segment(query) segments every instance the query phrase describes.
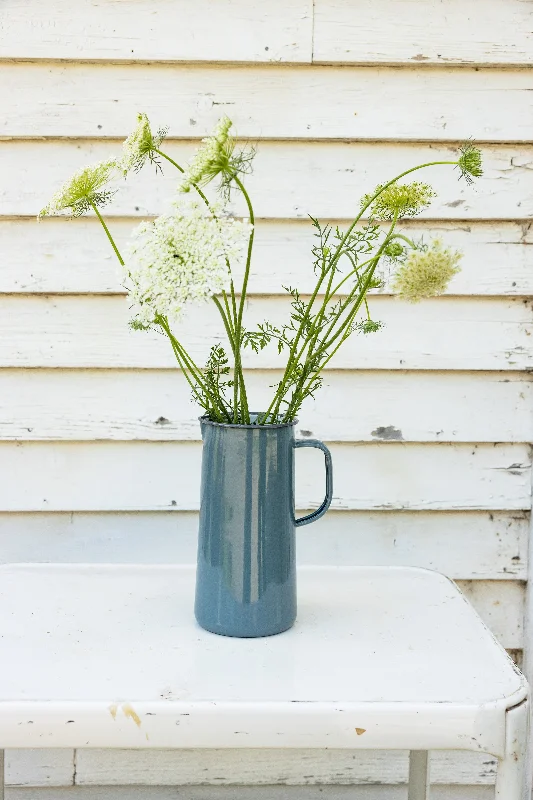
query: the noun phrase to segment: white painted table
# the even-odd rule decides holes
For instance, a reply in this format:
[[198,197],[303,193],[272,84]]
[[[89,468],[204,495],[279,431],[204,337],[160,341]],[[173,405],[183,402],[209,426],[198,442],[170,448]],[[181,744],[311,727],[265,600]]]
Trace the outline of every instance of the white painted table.
[[196,626],[193,616],[194,570],[189,566],[11,565],[0,568],[0,748],[66,747],[71,748],[306,748],[411,749],[409,800],[424,800],[427,796],[429,749],[481,750],[500,759],[495,796],[501,800],[521,800],[525,795],[525,760],[528,720],[528,685],[455,586],[437,573],[410,568],[301,568],[299,572],[299,617],[293,630],[267,639],[229,639],[208,633]]

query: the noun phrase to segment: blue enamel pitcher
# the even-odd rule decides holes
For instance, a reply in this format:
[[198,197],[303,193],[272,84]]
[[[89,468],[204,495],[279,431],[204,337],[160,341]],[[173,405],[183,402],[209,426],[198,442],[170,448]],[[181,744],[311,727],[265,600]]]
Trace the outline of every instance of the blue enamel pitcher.
[[[203,441],[201,495],[195,611],[197,621],[205,629],[214,633],[236,637],[261,637],[281,633],[293,625],[297,612],[296,591],[295,528],[316,521],[325,514],[332,500],[333,480],[331,454],[323,443],[315,439],[294,440],[295,422],[266,425],[248,425],[213,423],[203,416],[200,420]],[[325,455],[326,495],[320,507],[312,513],[299,519],[295,519],[294,502],[295,449],[301,447],[316,447]],[[252,414],[252,423],[259,415]]]

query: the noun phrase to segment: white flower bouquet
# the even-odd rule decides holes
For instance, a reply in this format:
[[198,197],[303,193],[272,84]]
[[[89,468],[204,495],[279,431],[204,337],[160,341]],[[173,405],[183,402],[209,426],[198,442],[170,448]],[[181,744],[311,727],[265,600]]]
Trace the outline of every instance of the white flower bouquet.
[[[76,217],[92,210],[96,214],[122,267],[125,284],[134,310],[132,327],[139,330],[156,329],[169,339],[178,364],[191,387],[192,396],[211,421],[232,424],[268,424],[293,421],[307,397],[313,396],[322,383],[322,371],[352,333],[371,334],[381,327],[370,315],[367,292],[382,285],[380,266],[385,262],[394,272],[392,288],[400,296],[412,302],[442,293],[459,268],[461,253],[446,248],[439,239],[429,244],[414,241],[397,228],[402,219],[415,216],[428,206],[435,194],[430,186],[422,182],[401,183],[402,178],[418,170],[437,165],[455,166],[468,182],[482,174],[480,151],[469,142],[461,147],[456,161],[436,161],[411,167],[362,198],[358,214],[345,230],[311,219],[317,240],[312,250],[312,268],[317,279],[311,296],[303,297],[296,287],[284,287],[288,295],[288,320],[279,328],[266,321],[255,328],[245,327],[244,313],[254,245],[254,210],[244,182],[256,153],[250,145],[239,146],[231,134],[232,122],[226,117],[220,120],[212,136],[205,140],[188,166],[183,167],[161,149],[167,130],[152,131],[146,114],[139,114],[137,127],[125,141],[122,156],[81,169],[55,195],[39,216],[67,213]],[[181,173],[171,212],[137,226],[128,254],[123,258],[100,211],[113,198],[116,182],[141,169],[148,160],[160,171],[164,160]],[[188,304],[212,300],[223,321],[230,349],[214,342],[206,365],[199,366],[172,330],[182,311]],[[287,355],[285,368],[268,407],[251,420],[242,359],[243,348],[260,351],[271,343]],[[237,220],[224,210],[233,191],[241,192],[248,209],[249,219]],[[217,178],[219,200],[211,201],[202,190]],[[232,269],[243,261],[245,274],[241,286],[234,284]]]

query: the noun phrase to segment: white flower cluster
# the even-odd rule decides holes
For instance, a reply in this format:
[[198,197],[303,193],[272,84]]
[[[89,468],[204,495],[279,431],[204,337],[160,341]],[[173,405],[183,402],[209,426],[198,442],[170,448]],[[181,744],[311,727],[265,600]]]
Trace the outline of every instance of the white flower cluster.
[[398,296],[411,302],[418,302],[422,299],[440,295],[445,291],[451,279],[460,272],[459,263],[462,257],[461,252],[445,248],[440,239],[434,239],[430,246],[425,246],[411,251],[406,261],[399,267],[391,286]]
[[127,289],[134,306],[135,322],[143,326],[151,325],[159,314],[174,320],[178,318],[185,305],[206,300],[229,286],[230,276],[226,259],[234,263],[242,258],[251,227],[249,223],[218,215],[220,209],[215,209],[216,217],[210,215],[206,207],[193,200],[186,202],[184,197],[174,203],[176,212],[161,216],[152,222],[144,222],[136,229],[125,268]]
[[197,151],[186,170],[184,180],[179,188],[183,192],[189,192],[193,184],[204,185],[227,167],[231,153],[232,147],[229,132],[233,122],[225,115],[218,122],[211,136],[202,140],[202,145]]

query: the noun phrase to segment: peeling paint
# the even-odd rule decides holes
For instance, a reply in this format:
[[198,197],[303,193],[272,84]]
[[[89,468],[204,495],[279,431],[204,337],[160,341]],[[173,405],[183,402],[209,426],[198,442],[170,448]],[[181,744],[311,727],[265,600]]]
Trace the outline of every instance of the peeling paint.
[[118,708],[119,707],[115,704],[111,704],[109,707],[109,711],[114,721],[116,719]]
[[396,428],[392,425],[387,426],[380,426],[371,432],[371,434],[374,438],[378,438],[382,440],[388,440],[403,441],[403,436],[402,431]]
[[140,718],[133,708],[129,703],[124,703],[126,704],[122,704],[122,710],[125,716],[132,719],[139,728],[142,723]]

